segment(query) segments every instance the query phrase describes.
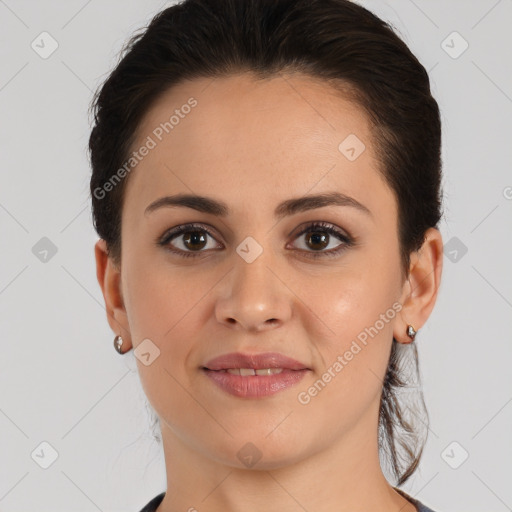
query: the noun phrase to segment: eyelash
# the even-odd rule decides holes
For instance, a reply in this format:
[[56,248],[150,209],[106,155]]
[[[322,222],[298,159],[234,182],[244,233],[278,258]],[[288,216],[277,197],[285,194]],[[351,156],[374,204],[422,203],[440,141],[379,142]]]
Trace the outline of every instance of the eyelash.
[[[343,242],[337,248],[326,251],[306,251],[299,249],[299,251],[304,252],[311,258],[328,257],[332,257],[336,256],[348,247],[355,245],[354,239],[335,228],[332,224],[321,222],[312,222],[306,226],[302,231],[295,236],[295,239],[311,231],[317,231],[335,236]],[[166,247],[169,251],[176,254],[181,257],[198,257],[206,251],[202,250],[198,251],[184,251],[180,249],[176,249],[169,245],[170,241],[185,233],[195,231],[205,232],[215,240],[215,236],[206,226],[199,224],[192,223],[180,225],[167,232],[157,241],[157,245]]]

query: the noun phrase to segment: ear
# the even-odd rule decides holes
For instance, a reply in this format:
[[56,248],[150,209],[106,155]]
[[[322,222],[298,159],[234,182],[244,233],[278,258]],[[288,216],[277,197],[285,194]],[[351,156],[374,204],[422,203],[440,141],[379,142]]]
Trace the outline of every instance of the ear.
[[126,345],[129,351],[131,347],[131,341],[128,320],[122,294],[121,277],[121,270],[113,262],[111,257],[109,256],[105,240],[101,239],[95,245],[96,275],[104,297],[108,323],[113,331],[117,334],[122,336],[123,340],[123,349]]
[[408,279],[404,283],[401,300],[402,309],[395,325],[394,334],[395,339],[401,343],[410,343],[411,341],[406,332],[409,323],[417,331],[424,325],[431,313],[436,301],[441,280],[443,257],[443,247],[442,236],[437,228],[429,228],[426,233],[424,243],[419,250],[411,254],[411,259]]

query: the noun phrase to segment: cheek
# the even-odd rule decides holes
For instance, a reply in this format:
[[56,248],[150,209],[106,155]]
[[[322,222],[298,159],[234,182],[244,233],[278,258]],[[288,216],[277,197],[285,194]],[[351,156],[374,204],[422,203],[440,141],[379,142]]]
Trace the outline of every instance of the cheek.
[[[341,273],[322,280],[321,292],[317,286],[315,293],[312,286],[308,292],[308,305],[318,319],[316,326],[321,324],[328,327],[316,332],[316,345],[320,361],[321,371],[331,368],[331,374],[336,373],[338,384],[350,393],[346,398],[357,388],[360,394],[361,386],[369,386],[368,392],[373,393],[380,385],[378,378],[383,378],[387,367],[393,334],[393,326],[401,306],[397,301],[399,297],[397,284],[400,278],[397,262],[383,255],[380,262],[372,261],[371,265],[364,262],[364,257],[360,257],[358,264],[346,269]],[[331,388],[338,388],[335,383]],[[301,289],[307,290],[307,285]],[[337,361],[336,368],[332,368]]]
[[197,303],[206,286],[205,276],[195,278],[191,280],[183,276],[178,267],[174,268],[169,264],[164,264],[155,261],[155,258],[140,252],[132,251],[130,257],[126,259],[126,273],[124,277],[124,282],[127,294],[125,304],[127,311],[130,328],[135,346],[144,338],[154,339],[156,344],[160,346],[166,339],[172,338],[174,334],[178,332],[182,333],[189,323],[184,320],[187,314],[193,313],[193,305]]
[[217,274],[209,271],[178,268],[166,260],[152,258],[142,252],[132,251],[126,261],[126,272],[124,284],[127,292],[125,303],[134,350],[144,339],[150,339],[161,352],[150,368],[138,363],[142,382],[147,380],[146,385],[150,386],[153,381],[156,392],[161,384],[158,379],[168,384],[168,393],[178,384],[171,376],[184,383],[188,371],[195,370],[190,366],[197,361],[190,356],[195,355],[198,348],[204,348],[204,325],[212,315],[213,307],[207,292],[214,287],[219,278]]
[[[315,379],[309,386],[300,386],[296,393],[302,393],[299,399],[307,418],[313,418],[324,425],[324,433],[327,437],[334,435],[354,424],[361,418],[372,404],[379,400],[391,350],[393,323],[396,316],[396,285],[393,279],[385,279],[377,286],[372,278],[378,274],[370,271],[357,276],[326,280],[322,294],[317,294],[313,303],[308,303],[328,329],[323,329],[316,339],[312,329],[309,334],[314,340],[318,358]],[[333,417],[340,420],[333,422]]]
[[345,338],[349,335],[355,336],[366,328],[375,324],[385,312],[391,308],[397,297],[394,284],[390,282],[377,283],[367,277],[363,280],[353,281],[355,280],[346,281],[337,288],[332,290],[330,302],[329,315],[334,330]]
[[[379,320],[380,316],[388,311],[399,297],[399,275],[397,263],[382,255],[380,261],[365,261],[365,255],[358,256],[356,264],[345,266],[340,272],[335,272],[316,279],[314,284],[306,280],[301,287],[302,292],[311,308],[321,321],[325,322],[330,329],[330,333],[336,338],[343,340],[353,337]],[[390,323],[386,322],[385,330],[390,331]]]
[[126,288],[128,292],[126,306],[133,346],[136,351],[143,340],[150,339],[159,350],[158,356],[147,366],[136,358],[141,383],[145,393],[157,413],[171,425],[175,418],[167,412],[175,410],[183,410],[190,406],[190,397],[186,391],[189,387],[190,367],[186,365],[190,359],[192,341],[199,339],[197,332],[200,327],[197,316],[204,304],[201,300],[206,290],[210,288],[208,276],[198,277],[191,281],[183,277],[178,271],[153,265],[137,264],[136,260],[132,259],[127,275]]

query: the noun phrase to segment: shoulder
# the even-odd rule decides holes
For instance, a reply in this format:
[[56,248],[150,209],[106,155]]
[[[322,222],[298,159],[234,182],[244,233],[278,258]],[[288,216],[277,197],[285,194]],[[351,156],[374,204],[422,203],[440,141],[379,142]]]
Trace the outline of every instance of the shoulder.
[[418,512],[437,512],[439,511],[435,511],[427,506],[417,499],[414,498],[407,493],[401,489],[397,487],[393,487],[396,491],[413,504],[416,508]]
[[416,501],[416,505],[418,512],[437,512],[418,501]]
[[[156,496],[147,503],[139,512],[155,512],[157,508],[163,500],[165,495],[165,491],[160,494]],[[419,501],[409,496],[408,495],[408,499],[413,502],[419,512],[436,512]]]
[[160,504],[162,501],[165,495],[165,491],[160,494],[156,496],[143,507],[140,511],[141,512],[154,512]]

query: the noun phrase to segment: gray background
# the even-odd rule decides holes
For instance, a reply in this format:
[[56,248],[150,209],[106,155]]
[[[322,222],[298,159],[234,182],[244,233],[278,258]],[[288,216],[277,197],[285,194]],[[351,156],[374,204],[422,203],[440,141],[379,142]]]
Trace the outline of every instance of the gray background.
[[[92,227],[88,190],[89,170],[86,147],[90,127],[87,110],[93,91],[111,69],[124,40],[170,2],[157,1],[95,0],[50,1],[0,0],[0,148],[1,152],[0,233],[2,244],[0,271],[0,511],[136,511],[166,486],[162,448],[152,440],[145,403],[132,352],[122,357],[115,352],[95,274],[93,245],[97,238]],[[361,3],[394,25],[430,73],[434,94],[442,110],[445,212],[441,228],[446,244],[443,280],[434,312],[417,339],[426,402],[431,421],[429,436],[420,468],[403,489],[439,512],[512,511],[512,438],[511,316],[512,310],[511,240],[512,226],[512,148],[511,0],[454,1],[398,0],[390,2],[366,1]],[[58,44],[57,50],[45,60],[30,45],[45,30]],[[51,463],[52,448],[42,442],[49,443],[59,456],[46,470],[40,466]],[[51,40],[45,39],[45,50],[51,49]]]

